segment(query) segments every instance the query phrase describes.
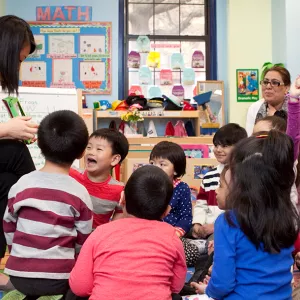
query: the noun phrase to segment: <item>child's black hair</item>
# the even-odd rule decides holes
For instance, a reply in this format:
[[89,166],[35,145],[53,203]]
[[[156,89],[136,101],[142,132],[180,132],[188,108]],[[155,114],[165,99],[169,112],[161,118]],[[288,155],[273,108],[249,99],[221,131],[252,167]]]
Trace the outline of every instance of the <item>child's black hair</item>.
[[185,174],[186,170],[186,157],[184,151],[181,146],[175,143],[167,141],[162,141],[155,145],[150,154],[150,161],[157,158],[161,158],[169,160],[173,165],[174,166],[174,170],[176,173],[176,175],[174,175],[174,178],[179,178],[183,176]]
[[99,138],[100,138],[105,140],[111,144],[112,152],[113,155],[120,155],[121,158],[120,163],[125,159],[128,153],[129,149],[129,144],[127,139],[123,134],[118,131],[114,129],[106,128],[102,128],[94,131],[91,135],[89,139],[94,138],[92,137]]
[[234,123],[230,123],[221,127],[215,134],[213,138],[213,142],[214,146],[230,146],[234,145],[241,140],[247,137],[247,133],[245,129],[239,125]]
[[232,216],[233,210],[240,228],[244,233],[257,248],[262,246],[264,251],[271,253],[279,253],[281,249],[291,247],[294,243],[297,237],[299,228],[299,216],[290,198],[291,188],[294,182],[295,176],[293,168],[294,162],[293,143],[290,137],[285,134],[275,130],[270,130],[272,131],[248,138],[241,141],[236,145],[232,153],[229,166],[231,173],[231,178],[229,186],[229,193],[226,203],[227,208],[231,210],[225,213],[226,219],[230,225],[235,226]]
[[133,216],[144,219],[153,220],[161,220],[162,217],[167,208],[173,194],[173,184],[165,172],[161,169],[155,166],[147,165],[136,169],[127,181],[124,191],[126,204],[126,211]]
[[36,48],[36,46],[32,32],[28,23],[22,19],[16,16],[11,15],[8,15],[0,17],[0,63],[1,85],[3,90],[7,90],[9,94],[18,93],[19,79],[20,57],[20,53],[24,46],[30,45],[30,54],[34,52]]
[[267,116],[261,119],[257,120],[256,124],[263,121],[271,123],[270,124],[271,129],[278,130],[282,132],[286,132],[287,128],[287,122],[285,118],[278,116],[274,115],[272,116]]
[[83,154],[88,142],[88,131],[85,123],[81,117],[74,112],[67,110],[61,110],[48,114],[41,122],[38,131],[38,144],[45,159],[53,163],[61,165],[72,165],[74,160],[80,158],[82,154]]

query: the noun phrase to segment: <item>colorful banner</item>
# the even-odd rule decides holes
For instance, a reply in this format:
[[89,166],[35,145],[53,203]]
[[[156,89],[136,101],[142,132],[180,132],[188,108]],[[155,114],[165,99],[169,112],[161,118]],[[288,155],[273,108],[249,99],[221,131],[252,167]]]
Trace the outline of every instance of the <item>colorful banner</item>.
[[92,19],[92,7],[90,6],[39,6],[37,7],[36,8],[36,21],[91,21]]

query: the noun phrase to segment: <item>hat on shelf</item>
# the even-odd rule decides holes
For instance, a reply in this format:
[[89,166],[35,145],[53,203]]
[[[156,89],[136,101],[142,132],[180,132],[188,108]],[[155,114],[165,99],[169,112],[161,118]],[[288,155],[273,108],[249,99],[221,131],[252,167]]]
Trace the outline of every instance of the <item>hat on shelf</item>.
[[152,99],[148,100],[148,104],[147,104],[149,109],[152,110],[163,110],[163,103],[164,99],[160,97],[156,97],[154,98],[150,98]]
[[189,101],[184,101],[183,109],[184,111],[188,111],[195,110],[195,107],[192,106]]
[[107,100],[99,100],[100,108],[100,110],[111,110],[112,108],[112,107],[111,103]]
[[118,111],[123,110],[127,110],[128,106],[126,102],[127,101],[116,100],[112,102],[112,109]]
[[183,101],[174,96],[171,97],[173,98],[168,97],[164,95],[163,96],[163,97],[165,101],[165,110],[182,110],[183,108]]
[[127,97],[126,102],[128,106],[130,106],[134,104],[138,104],[143,108],[140,110],[147,110],[147,99],[142,95],[131,94]]

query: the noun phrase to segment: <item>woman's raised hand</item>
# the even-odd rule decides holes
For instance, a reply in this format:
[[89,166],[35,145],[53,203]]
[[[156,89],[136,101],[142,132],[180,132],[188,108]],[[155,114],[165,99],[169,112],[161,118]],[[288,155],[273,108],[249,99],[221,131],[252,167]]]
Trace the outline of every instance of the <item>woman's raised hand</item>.
[[290,100],[291,102],[295,102],[299,100],[298,99],[300,95],[300,76],[298,76],[294,82],[292,84],[290,90]]

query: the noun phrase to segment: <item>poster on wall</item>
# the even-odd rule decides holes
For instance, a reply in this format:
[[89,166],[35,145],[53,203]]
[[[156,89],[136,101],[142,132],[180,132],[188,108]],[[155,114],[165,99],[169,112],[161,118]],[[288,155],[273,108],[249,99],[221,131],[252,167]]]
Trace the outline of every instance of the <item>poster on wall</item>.
[[20,78],[20,85],[30,87],[77,88],[88,94],[111,94],[112,85],[111,82],[111,38],[112,26],[111,22],[29,22],[37,45],[37,50],[25,60],[21,67]]
[[237,69],[236,72],[237,97],[237,102],[254,102],[258,100],[259,100],[259,91],[258,80],[259,76],[258,69]]

